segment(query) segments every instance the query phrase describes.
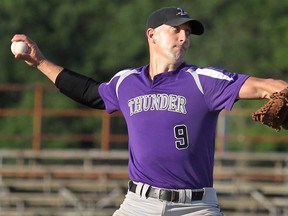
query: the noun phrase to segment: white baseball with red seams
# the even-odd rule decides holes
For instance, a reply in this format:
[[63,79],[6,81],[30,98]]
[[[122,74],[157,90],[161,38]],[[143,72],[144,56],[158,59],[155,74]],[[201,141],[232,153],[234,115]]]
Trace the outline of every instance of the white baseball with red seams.
[[11,50],[14,55],[19,54],[24,54],[28,52],[29,48],[27,44],[25,42],[21,41],[16,41],[12,43],[11,46]]

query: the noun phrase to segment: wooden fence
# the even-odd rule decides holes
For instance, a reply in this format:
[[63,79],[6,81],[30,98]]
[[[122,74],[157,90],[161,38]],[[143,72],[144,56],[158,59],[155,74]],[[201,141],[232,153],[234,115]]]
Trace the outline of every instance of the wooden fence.
[[[33,130],[30,135],[32,138],[32,149],[36,151],[41,150],[41,143],[45,140],[62,140],[73,141],[77,140],[82,141],[91,141],[96,140],[100,142],[100,146],[101,150],[105,151],[109,150],[109,146],[110,142],[116,141],[127,142],[128,139],[127,134],[112,134],[110,130],[110,125],[111,119],[116,118],[123,118],[120,112],[116,112],[110,115],[104,111],[92,109],[85,108],[69,109],[59,109],[43,108],[44,91],[54,91],[57,89],[43,85],[35,85],[13,84],[0,84],[0,92],[16,92],[20,94],[24,91],[32,90],[34,95],[34,101],[33,108],[0,108],[0,117],[26,116],[30,117],[33,125]],[[42,124],[43,118],[48,116],[49,117],[81,117],[85,116],[94,117],[100,117],[102,122],[101,127],[101,134],[98,136],[94,134],[70,134],[67,136],[56,134],[44,134],[42,130],[43,125]],[[15,139],[22,139],[18,134],[14,134],[16,135],[8,136],[2,135],[1,139],[3,140],[7,139],[8,141],[12,137]]]

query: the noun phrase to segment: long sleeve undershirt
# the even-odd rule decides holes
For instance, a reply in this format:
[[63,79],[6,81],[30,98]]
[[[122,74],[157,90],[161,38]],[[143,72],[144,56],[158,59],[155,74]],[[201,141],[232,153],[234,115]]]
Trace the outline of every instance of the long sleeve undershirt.
[[88,106],[92,108],[101,109],[105,109],[105,105],[99,93],[98,89],[101,83],[96,81],[91,78],[85,76],[74,72],[67,69],[64,69],[57,77],[55,83],[56,87],[60,90],[60,92],[72,99],[84,105]]

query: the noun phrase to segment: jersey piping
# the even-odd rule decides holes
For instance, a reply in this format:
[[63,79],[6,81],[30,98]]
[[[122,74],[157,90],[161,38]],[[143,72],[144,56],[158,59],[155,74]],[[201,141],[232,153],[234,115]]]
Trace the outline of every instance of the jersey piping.
[[187,72],[191,74],[193,77],[198,88],[203,95],[204,95],[204,91],[202,86],[197,72],[190,68],[190,69],[187,70]]
[[106,85],[109,85],[110,83],[114,78],[119,76],[119,78],[116,85],[116,91],[117,99],[119,99],[119,95],[118,90],[120,85],[126,77],[127,77],[132,74],[139,74],[141,73],[136,70],[137,69],[130,70],[132,69],[126,69],[128,70],[123,70],[117,73]]
[[203,75],[208,76],[212,78],[220,79],[222,80],[233,81],[233,78],[226,75],[216,70],[211,69],[207,68],[203,69],[199,68],[195,71],[200,75]]

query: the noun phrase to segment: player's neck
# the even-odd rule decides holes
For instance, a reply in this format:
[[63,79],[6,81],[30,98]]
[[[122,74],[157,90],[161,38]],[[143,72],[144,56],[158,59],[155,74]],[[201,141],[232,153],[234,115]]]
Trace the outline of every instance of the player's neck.
[[183,62],[179,62],[175,63],[165,62],[157,61],[157,59],[150,59],[149,72],[149,76],[151,80],[153,80],[155,76],[162,73],[176,70]]

